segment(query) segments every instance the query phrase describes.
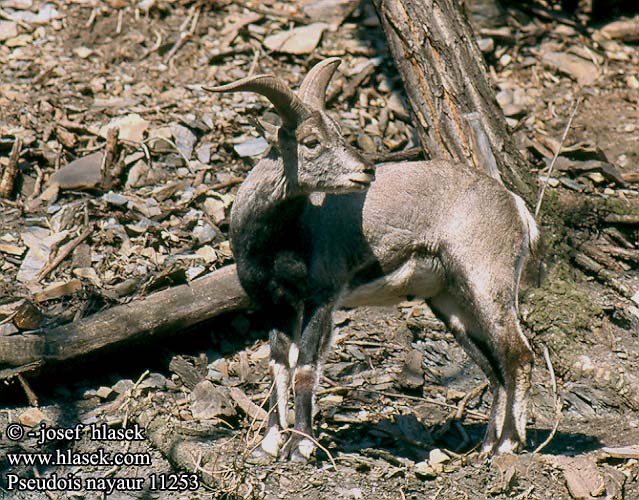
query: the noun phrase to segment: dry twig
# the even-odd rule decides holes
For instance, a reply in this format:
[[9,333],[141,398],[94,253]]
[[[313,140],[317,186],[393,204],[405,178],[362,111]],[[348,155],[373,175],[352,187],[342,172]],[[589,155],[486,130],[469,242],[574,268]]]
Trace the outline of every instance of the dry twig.
[[30,405],[36,407],[38,406],[38,400],[37,396],[31,387],[21,373],[17,373],[17,378],[22,388],[26,395]]
[[548,184],[558,157],[571,127],[572,122],[580,104],[581,97],[579,96],[576,100],[573,109],[566,126],[558,147],[552,159],[545,179],[540,192],[534,215],[536,219],[538,217],[545,192],[545,190]]
[[63,247],[60,250],[53,261],[43,268],[37,276],[34,282],[39,282],[59,266],[75,248],[92,234],[94,230],[93,226],[89,226],[77,237]]
[[312,21],[304,16],[294,15],[283,13],[279,13],[274,10],[264,7],[255,5],[251,2],[247,2],[239,0],[234,0],[234,3],[249,10],[268,17],[276,19],[284,20],[288,22],[293,22],[304,25],[308,24]]
[[288,432],[296,434],[302,436],[307,439],[308,439],[316,446],[324,452],[328,457],[334,469],[337,470],[336,463],[332,455],[328,449],[323,446],[313,437],[308,434],[293,428],[288,428],[282,432]]
[[[167,65],[180,49],[194,34],[198,23],[202,5],[198,1],[191,9],[187,18],[181,27],[181,31],[175,43],[167,53],[165,57],[165,62]],[[184,31],[189,23],[190,21],[190,26],[188,31]]]
[[117,182],[118,179],[121,173],[121,169],[116,162],[118,140],[119,130],[115,126],[107,130],[105,152],[102,160],[101,169],[102,177],[106,185],[110,186],[113,181]]
[[628,299],[632,299],[634,292],[630,287],[620,281],[616,273],[605,268],[593,259],[583,253],[579,252],[574,255],[574,262],[583,269],[595,275],[596,278],[602,283],[611,287],[622,296]]
[[85,24],[85,28],[90,29],[91,29],[97,17],[99,9],[98,7],[94,7],[91,12],[89,17]]
[[22,140],[16,137],[9,157],[9,161],[1,176],[0,183],[0,198],[9,198],[13,193],[18,172],[18,166],[19,158],[22,147]]
[[613,224],[626,225],[639,225],[639,215],[624,215],[612,214],[604,217],[604,222]]
[[560,397],[558,396],[556,379],[554,369],[549,354],[547,346],[543,343],[543,353],[550,377],[553,398],[555,405],[555,422],[553,428],[548,436],[532,453],[538,453],[548,445],[555,435],[559,425],[561,418],[562,402]]

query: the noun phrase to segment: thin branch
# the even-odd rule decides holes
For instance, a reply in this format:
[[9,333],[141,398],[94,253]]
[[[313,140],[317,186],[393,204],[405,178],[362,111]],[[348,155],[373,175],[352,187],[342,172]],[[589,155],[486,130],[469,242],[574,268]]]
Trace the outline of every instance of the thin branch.
[[77,237],[61,249],[53,261],[48,264],[45,268],[43,268],[37,276],[35,281],[39,282],[59,266],[59,264],[66,259],[66,258],[75,248],[92,234],[94,230],[92,225],[86,229]]
[[555,404],[555,422],[553,428],[548,436],[533,452],[534,454],[538,453],[546,447],[554,437],[557,431],[561,418],[562,403],[560,398],[557,393],[557,386],[555,374],[547,346],[543,343],[543,354],[548,370],[550,376],[553,399]]
[[559,145],[553,157],[545,180],[540,191],[539,198],[535,210],[534,216],[537,218],[540,210],[544,195],[556,162],[567,136],[568,132],[571,128],[572,122],[577,111],[581,100],[581,95],[576,100],[571,114],[564,131]]
[[9,198],[13,192],[15,187],[15,183],[18,173],[18,166],[20,154],[22,147],[22,140],[16,137],[13,144],[8,163],[1,176],[0,181],[0,198]]
[[489,384],[488,382],[484,382],[476,387],[465,395],[458,405],[454,418],[456,420],[461,420],[466,409],[467,404],[474,398],[479,396],[488,388]]
[[[268,419],[263,419],[260,423],[258,427],[254,431],[252,439],[248,436],[257,421],[258,416],[257,412],[252,418],[251,422],[247,430],[245,438],[245,442],[247,446],[253,446],[251,453],[261,444],[261,441],[255,445],[254,445],[257,435],[258,437]],[[270,385],[268,393],[262,401],[260,407],[264,406],[270,398],[271,395],[275,387],[275,381],[272,381]],[[276,406],[270,407],[267,412],[267,417],[269,417],[276,408]]]
[[[201,12],[202,5],[198,1],[191,9],[188,16],[181,27],[181,31],[175,43],[167,53],[165,57],[165,63],[170,62],[175,55],[180,49],[195,33]],[[188,31],[184,31],[189,24],[190,24]]]
[[102,160],[101,169],[102,177],[106,185],[110,186],[113,180],[118,181],[118,172],[114,173],[111,171],[114,170],[114,165],[117,149],[119,131],[117,127],[112,127],[107,130],[105,151]]
[[38,398],[37,396],[25,378],[23,377],[21,373],[17,373],[17,378],[31,406],[36,407],[38,406]]
[[328,449],[323,446],[313,437],[308,434],[293,428],[288,428],[282,432],[290,432],[295,434],[300,435],[309,440],[326,454],[331,462],[331,463],[335,470],[337,470],[336,463],[332,455]]

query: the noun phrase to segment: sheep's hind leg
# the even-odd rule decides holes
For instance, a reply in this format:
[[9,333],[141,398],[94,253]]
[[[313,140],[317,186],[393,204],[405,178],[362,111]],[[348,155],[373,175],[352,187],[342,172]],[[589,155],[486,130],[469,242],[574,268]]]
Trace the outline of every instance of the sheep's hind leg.
[[[487,295],[464,301],[474,304],[475,310],[472,314],[450,295],[444,298],[438,297],[432,300],[433,307],[441,313],[459,342],[469,355],[483,369],[492,384],[493,400],[489,421],[480,454],[485,457],[495,454],[520,451],[525,447],[526,433],[527,403],[533,357],[531,348],[520,327],[514,304],[497,302]],[[495,297],[507,297],[508,293],[496,294]]]
[[493,453],[516,452],[520,451],[526,446],[527,404],[533,361],[533,352],[527,340],[521,330],[515,310],[504,311],[495,331],[495,342],[506,390],[506,398],[504,422],[501,434],[498,441],[492,450]]
[[477,318],[461,305],[466,302],[447,292],[443,292],[427,301],[433,312],[444,322],[459,344],[467,354],[481,369],[489,380],[493,399],[490,416],[482,446],[481,455],[486,456],[492,453],[493,449],[497,444],[501,435],[506,413],[506,391],[498,363],[485,342],[481,340],[486,335],[481,335],[481,327]]

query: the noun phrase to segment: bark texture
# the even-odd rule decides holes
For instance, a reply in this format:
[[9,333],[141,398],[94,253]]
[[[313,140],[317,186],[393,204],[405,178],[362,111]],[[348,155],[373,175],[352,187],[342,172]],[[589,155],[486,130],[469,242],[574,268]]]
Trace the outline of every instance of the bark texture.
[[492,168],[486,163],[494,160],[487,157],[478,143],[484,139],[475,134],[467,119],[468,114],[477,113],[491,153],[505,185],[532,205],[534,195],[528,167],[513,143],[503,114],[496,101],[494,90],[489,82],[487,68],[475,41],[472,30],[456,0],[373,0],[396,66],[402,78],[408,98],[416,119],[415,123],[423,147],[431,157],[463,162],[489,173]]
[[149,338],[163,332],[179,331],[223,313],[248,308],[250,302],[239,281],[234,265],[229,265],[188,284],[166,289],[125,305],[116,306],[75,322],[40,333],[15,335],[0,337],[0,366],[18,366],[36,362],[61,362],[111,346],[142,337]]

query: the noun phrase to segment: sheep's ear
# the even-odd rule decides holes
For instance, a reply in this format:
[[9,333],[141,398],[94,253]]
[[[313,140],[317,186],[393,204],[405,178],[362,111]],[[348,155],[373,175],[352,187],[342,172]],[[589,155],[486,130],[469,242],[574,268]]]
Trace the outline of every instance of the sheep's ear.
[[212,92],[225,92],[248,91],[255,92],[267,97],[274,106],[282,119],[285,127],[292,130],[296,128],[310,113],[309,109],[302,101],[288,86],[282,79],[272,75],[258,75],[245,78],[229,84],[217,87],[202,87],[204,90]]
[[282,128],[281,122],[277,123],[275,119],[278,116],[273,114],[269,117],[269,113],[265,113],[265,117],[258,118],[251,120],[252,124],[256,127],[258,131],[271,146],[279,150],[279,137],[281,126]]
[[341,58],[333,57],[324,60],[315,65],[308,73],[301,84],[298,94],[303,103],[312,109],[317,109],[321,110],[325,109],[326,91],[329,84],[337,68],[341,63]]

